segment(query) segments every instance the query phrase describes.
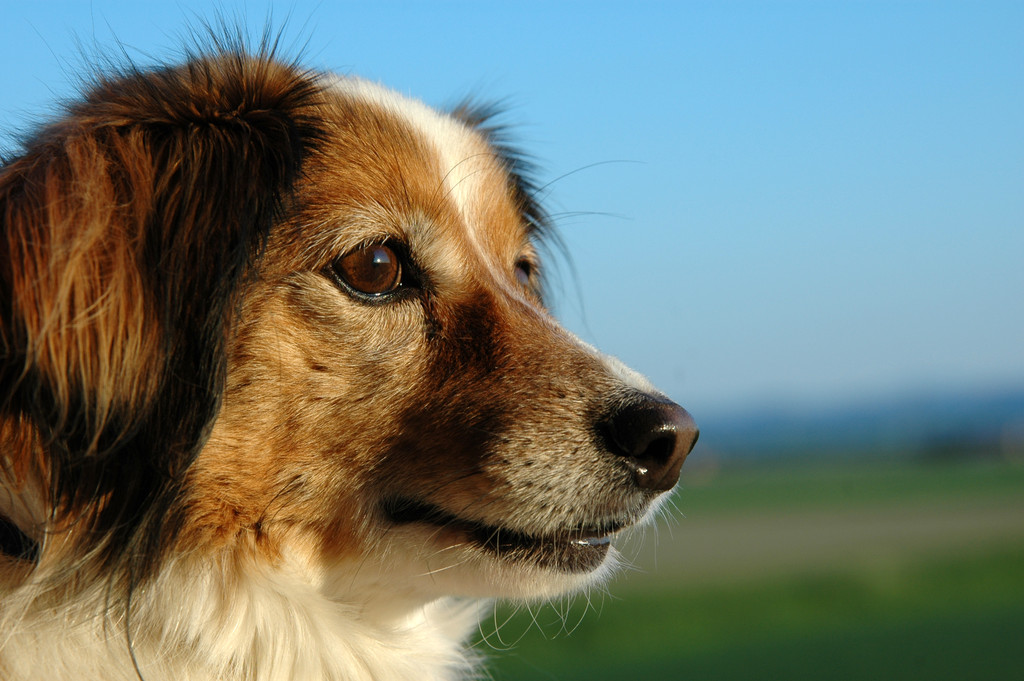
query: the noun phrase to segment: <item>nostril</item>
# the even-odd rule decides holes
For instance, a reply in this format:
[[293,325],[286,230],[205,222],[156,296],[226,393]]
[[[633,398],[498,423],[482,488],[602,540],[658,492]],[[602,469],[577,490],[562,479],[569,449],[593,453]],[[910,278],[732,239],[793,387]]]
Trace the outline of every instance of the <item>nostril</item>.
[[674,433],[664,433],[653,440],[648,444],[645,450],[638,455],[637,459],[647,460],[657,464],[663,464],[671,458],[675,449],[677,439]]
[[620,406],[604,419],[599,426],[608,450],[622,457],[633,472],[635,480],[640,487],[660,491],[671,489],[677,481],[682,464],[697,440],[698,431],[690,415],[675,403],[655,399],[645,396],[641,401]]

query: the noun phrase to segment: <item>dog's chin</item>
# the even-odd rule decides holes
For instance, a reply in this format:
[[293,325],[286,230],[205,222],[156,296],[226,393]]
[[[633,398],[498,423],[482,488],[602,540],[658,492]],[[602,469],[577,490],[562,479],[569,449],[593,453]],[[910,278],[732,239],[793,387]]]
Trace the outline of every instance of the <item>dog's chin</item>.
[[454,595],[536,599],[545,598],[580,589],[605,577],[614,568],[616,551],[611,546],[612,535],[624,527],[626,522],[613,522],[534,533],[466,519],[426,503],[395,499],[384,504],[383,511],[390,525],[410,541],[425,542],[424,550],[432,564],[430,579],[443,581]]

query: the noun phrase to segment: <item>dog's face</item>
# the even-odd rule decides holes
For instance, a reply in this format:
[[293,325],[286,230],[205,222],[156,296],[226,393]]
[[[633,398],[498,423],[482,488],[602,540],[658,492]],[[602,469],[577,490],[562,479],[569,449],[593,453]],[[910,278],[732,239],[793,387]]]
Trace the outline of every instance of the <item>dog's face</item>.
[[323,132],[245,289],[229,335],[227,386],[213,432],[189,472],[181,545],[193,550],[242,546],[270,560],[302,560],[334,590],[403,587],[420,594],[543,596],[579,587],[609,564],[609,536],[646,518],[661,495],[672,488],[697,433],[688,415],[635,374],[581,342],[557,324],[542,304],[534,206],[500,147],[467,116],[446,116],[360,80],[340,80],[327,86],[320,109]]
[[537,243],[545,221],[520,164],[481,115],[468,109],[447,116],[363,81],[313,75],[269,58],[230,51],[172,67],[102,79],[56,123],[40,130],[0,174],[0,443],[1,515],[36,545],[36,552],[15,550],[56,583],[116,584],[122,595],[162,574],[168,561],[236,561],[280,567],[333,599],[422,599],[448,594],[544,597],[583,586],[609,569],[612,535],[645,519],[675,482],[698,433],[688,415],[637,375],[562,330],[543,305]]

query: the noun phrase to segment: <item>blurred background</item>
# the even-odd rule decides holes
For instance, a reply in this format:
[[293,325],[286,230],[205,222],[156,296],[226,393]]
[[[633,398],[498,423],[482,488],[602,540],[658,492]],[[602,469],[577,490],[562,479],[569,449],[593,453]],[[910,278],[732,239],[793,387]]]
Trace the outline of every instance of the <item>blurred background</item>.
[[267,21],[283,29],[283,43],[310,65],[372,79],[441,107],[468,96],[504,102],[516,139],[537,161],[543,196],[559,227],[563,248],[552,248],[552,303],[558,316],[579,335],[641,371],[695,415],[703,435],[658,526],[623,539],[626,571],[606,588],[549,605],[499,605],[479,634],[494,679],[1007,679],[1021,673],[1024,597],[1024,4],[1017,2],[811,2],[545,3],[407,2],[150,3],[95,1],[2,4],[0,146],[13,151],[22,132],[74,93],[83,65],[113,51],[143,63],[174,58],[188,27],[219,13],[258,34]]

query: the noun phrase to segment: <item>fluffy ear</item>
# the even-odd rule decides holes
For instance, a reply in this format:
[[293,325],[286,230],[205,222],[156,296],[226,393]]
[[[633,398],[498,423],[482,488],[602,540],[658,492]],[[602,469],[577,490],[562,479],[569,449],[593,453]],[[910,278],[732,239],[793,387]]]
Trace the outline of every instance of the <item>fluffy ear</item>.
[[182,67],[130,71],[102,79],[56,123],[40,131],[0,172],[0,422],[5,469],[28,465],[20,459],[41,456],[53,514],[72,513],[95,536],[103,538],[107,557],[150,554],[154,546],[128,546],[159,534],[139,528],[160,517],[217,412],[225,371],[224,343],[238,285],[247,272],[302,167],[303,156],[318,137],[313,110],[319,98],[314,78],[268,56],[231,51],[194,58]]

